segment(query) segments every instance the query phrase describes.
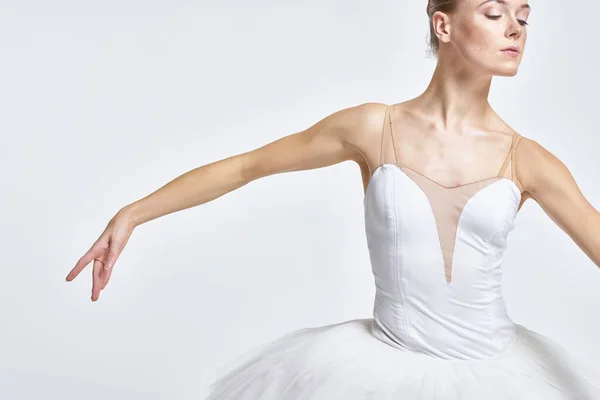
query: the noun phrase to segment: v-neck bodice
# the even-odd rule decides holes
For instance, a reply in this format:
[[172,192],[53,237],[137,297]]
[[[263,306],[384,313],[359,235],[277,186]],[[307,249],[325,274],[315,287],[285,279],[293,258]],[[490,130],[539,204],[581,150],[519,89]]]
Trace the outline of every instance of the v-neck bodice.
[[[513,180],[502,176],[508,164],[514,172],[515,164],[513,154],[520,137],[516,133],[499,175],[455,186],[445,186],[400,163],[382,163],[374,170],[367,187],[364,203],[367,240],[376,287],[373,332],[376,337],[395,346],[418,350],[443,358],[487,358],[501,353],[515,338],[514,325],[507,315],[501,291],[501,268],[508,234],[513,228],[521,198],[521,192]],[[396,142],[391,129],[392,143]]]

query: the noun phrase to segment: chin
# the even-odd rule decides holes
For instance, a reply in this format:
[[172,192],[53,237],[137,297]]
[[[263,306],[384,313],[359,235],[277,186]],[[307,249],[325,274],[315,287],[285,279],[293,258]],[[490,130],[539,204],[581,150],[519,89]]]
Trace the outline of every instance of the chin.
[[480,68],[486,71],[485,74],[487,75],[509,77],[515,76],[517,74],[520,64],[520,60],[510,61],[490,60],[486,60],[487,62],[483,63]]
[[500,76],[511,77],[516,75],[518,71],[518,67],[509,67],[505,68],[500,68],[494,71],[492,75],[496,76]]

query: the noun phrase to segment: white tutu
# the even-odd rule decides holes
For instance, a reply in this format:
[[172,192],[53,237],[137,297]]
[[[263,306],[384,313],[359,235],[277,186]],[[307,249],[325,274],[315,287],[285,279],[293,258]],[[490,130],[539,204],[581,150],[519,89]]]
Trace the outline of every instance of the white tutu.
[[296,330],[268,343],[251,350],[229,363],[228,372],[210,386],[210,393],[207,400],[336,400],[394,399],[411,400],[568,400],[585,400],[600,399],[600,377],[581,361],[573,357],[557,342],[517,324],[517,339],[501,356],[479,360],[446,360],[393,347],[371,336],[372,319],[358,319],[330,325]]

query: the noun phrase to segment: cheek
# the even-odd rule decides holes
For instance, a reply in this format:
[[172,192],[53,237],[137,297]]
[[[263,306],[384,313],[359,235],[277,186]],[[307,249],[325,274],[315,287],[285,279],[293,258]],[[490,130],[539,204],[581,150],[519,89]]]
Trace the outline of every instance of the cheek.
[[484,29],[483,27],[475,25],[471,25],[464,28],[462,34],[462,42],[461,47],[464,47],[467,52],[476,52],[480,53],[489,51],[496,48],[496,35],[488,29]]
[[[504,29],[504,24],[488,19],[483,15],[474,12],[470,15],[465,15],[461,18],[457,18],[454,28],[455,44],[465,56],[471,55],[475,56],[480,53],[492,52],[497,49],[505,34]],[[489,13],[494,14],[491,10]]]

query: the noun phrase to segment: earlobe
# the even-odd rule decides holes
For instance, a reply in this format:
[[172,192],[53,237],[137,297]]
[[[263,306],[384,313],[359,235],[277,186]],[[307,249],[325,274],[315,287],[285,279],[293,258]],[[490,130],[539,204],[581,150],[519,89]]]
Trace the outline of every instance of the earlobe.
[[438,35],[438,40],[441,42],[445,43],[449,43],[450,41],[450,39],[449,34],[444,34],[439,36]]

